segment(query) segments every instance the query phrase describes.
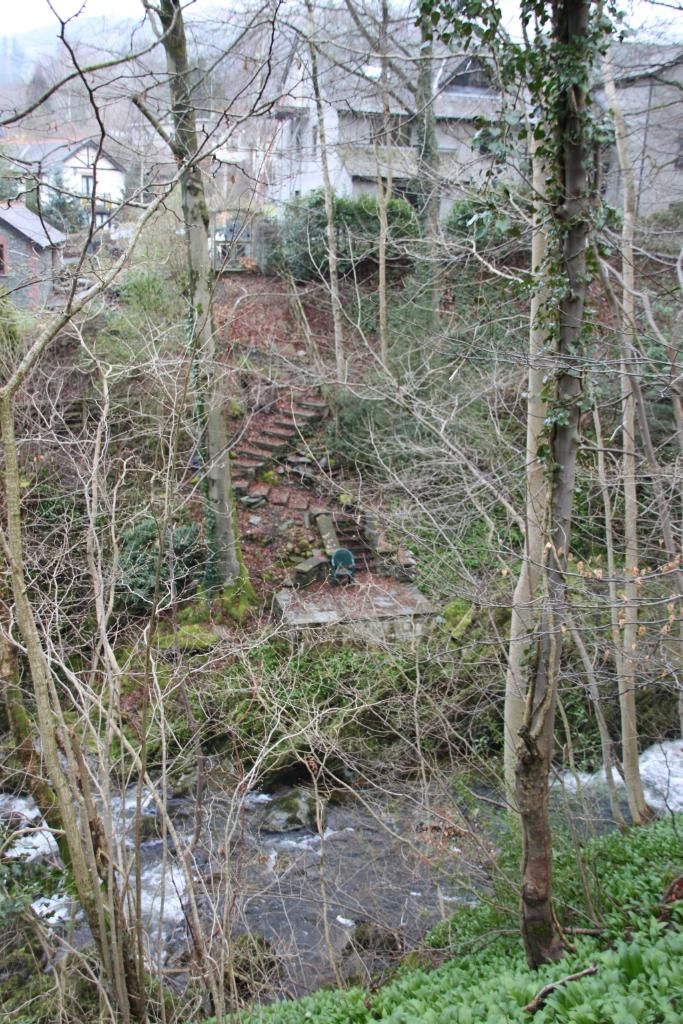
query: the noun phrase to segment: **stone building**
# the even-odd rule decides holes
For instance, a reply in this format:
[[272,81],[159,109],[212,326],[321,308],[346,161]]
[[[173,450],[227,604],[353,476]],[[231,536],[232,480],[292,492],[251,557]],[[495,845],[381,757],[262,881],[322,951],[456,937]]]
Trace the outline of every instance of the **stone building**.
[[[664,210],[672,204],[683,200],[683,46],[666,46],[655,44],[625,43],[613,48],[613,63],[619,103],[625,120],[629,151],[633,168],[637,198],[637,215],[639,219]],[[608,155],[605,197],[612,205],[619,206],[622,183],[616,154],[613,149]],[[603,106],[607,105],[602,88],[597,88],[597,99]]]
[[14,202],[10,205],[0,205],[0,285],[16,307],[34,310],[44,306],[52,297],[54,280],[62,265],[62,247],[66,239],[65,234],[47,223],[20,203]]

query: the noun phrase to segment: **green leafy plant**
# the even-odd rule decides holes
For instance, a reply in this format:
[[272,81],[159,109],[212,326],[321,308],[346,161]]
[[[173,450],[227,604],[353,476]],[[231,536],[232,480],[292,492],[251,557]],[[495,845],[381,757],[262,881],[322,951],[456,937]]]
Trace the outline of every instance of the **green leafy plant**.
[[157,270],[137,269],[129,272],[121,286],[122,297],[132,311],[149,316],[171,317],[179,311],[178,293],[171,286],[170,282]]
[[475,196],[458,200],[453,204],[445,223],[445,231],[451,238],[468,239],[477,251],[499,248],[505,243],[524,237],[524,226],[518,211],[523,202],[522,197],[513,195],[509,187],[497,185]]
[[122,536],[117,591],[119,606],[133,613],[144,614],[151,607],[158,581],[160,607],[166,606],[173,595],[180,597],[184,595],[201,579],[206,555],[204,546],[199,535],[199,526],[193,523],[176,526],[170,533],[170,537],[163,539],[158,522],[150,517],[144,517]]
[[[322,190],[317,190],[290,203],[282,219],[280,243],[275,263],[280,270],[300,281],[325,278],[328,272],[327,229],[324,194]],[[380,229],[378,203],[374,197],[363,195],[356,198],[334,196],[334,218],[337,243],[339,272],[344,274],[357,270],[362,264],[377,261]],[[392,199],[387,203],[388,230],[387,259],[393,263],[406,262],[406,244],[418,237],[417,221],[411,205],[404,200]]]

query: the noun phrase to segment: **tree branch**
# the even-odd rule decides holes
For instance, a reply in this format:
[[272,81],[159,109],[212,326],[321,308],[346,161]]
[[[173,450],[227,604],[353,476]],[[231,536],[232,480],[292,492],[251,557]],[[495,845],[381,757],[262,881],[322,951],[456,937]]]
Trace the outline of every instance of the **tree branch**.
[[568,983],[597,973],[597,966],[594,965],[581,971],[564,977],[541,988],[534,998],[523,1008],[525,1012],[531,1013],[535,1013],[543,1006],[549,995],[558,988]]

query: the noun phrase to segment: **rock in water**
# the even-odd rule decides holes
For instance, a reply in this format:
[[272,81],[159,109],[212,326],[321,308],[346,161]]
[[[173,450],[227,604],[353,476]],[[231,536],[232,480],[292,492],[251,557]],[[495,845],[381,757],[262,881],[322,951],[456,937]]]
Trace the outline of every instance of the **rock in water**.
[[[312,791],[302,788],[298,788],[273,798],[266,811],[260,827],[261,831],[283,833],[306,829],[314,832],[318,831],[316,799],[315,795]],[[320,801],[321,805],[320,812],[321,822],[324,828],[325,807],[324,802]]]

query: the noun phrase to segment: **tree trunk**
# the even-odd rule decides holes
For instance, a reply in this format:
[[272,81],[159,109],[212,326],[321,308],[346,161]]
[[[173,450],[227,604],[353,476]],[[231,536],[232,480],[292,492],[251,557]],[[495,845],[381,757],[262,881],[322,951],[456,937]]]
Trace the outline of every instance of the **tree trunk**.
[[379,222],[378,255],[378,318],[381,365],[386,372],[389,368],[389,349],[387,275],[388,206],[392,191],[392,148],[390,103],[388,89],[388,31],[389,11],[388,0],[382,0],[380,41],[383,124],[383,135],[382,146],[386,155],[386,176],[383,178],[380,155],[382,149],[376,145],[377,167],[377,195]]
[[334,207],[334,190],[331,179],[329,168],[327,138],[323,104],[319,81],[317,52],[314,41],[314,14],[311,0],[305,0],[308,14],[308,42],[311,64],[311,78],[315,101],[324,190],[329,274],[334,337],[336,374],[338,383],[345,383],[347,375],[347,363],[344,350],[343,317],[339,286],[338,257]]
[[636,191],[624,120],[618,103],[609,51],[604,61],[603,75],[606,93],[613,119],[616,145],[623,185],[622,264],[623,282],[620,331],[622,418],[622,472],[624,496],[624,596],[621,627],[622,641],[621,671],[619,675],[619,700],[620,704],[623,770],[630,813],[634,824],[641,824],[648,820],[650,813],[645,800],[640,776],[636,700],[637,685],[636,656],[638,640],[638,609],[639,593],[637,580],[639,568],[638,509],[636,477],[636,394],[632,385],[633,373],[632,356],[635,338],[634,251],[633,247],[636,210]]
[[201,155],[198,142],[181,0],[160,0],[158,12],[163,30],[162,42],[165,50],[171,96],[171,111],[174,127],[172,149],[178,165],[184,167],[181,176],[181,193],[188,273],[188,313],[190,342],[197,366],[196,385],[200,441],[205,455],[207,482],[207,538],[210,556],[207,578],[208,584],[224,588],[239,585],[248,590],[248,582],[240,554],[234,515],[227,433],[220,384],[216,377],[215,342],[212,302],[212,273],[209,256],[209,217],[199,160]]
[[547,288],[541,282],[542,265],[546,249],[546,231],[543,214],[546,168],[536,153],[536,146],[532,142],[532,186],[535,205],[531,255],[531,272],[537,282],[530,305],[529,361],[527,392],[526,486],[525,537],[523,561],[513,597],[505,697],[504,750],[505,787],[508,804],[512,807],[515,802],[515,769],[517,744],[524,719],[527,672],[525,661],[532,645],[537,611],[537,600],[543,553],[544,525],[545,477],[543,466],[537,455],[544,428],[546,403],[542,395],[545,371],[540,357],[547,341],[548,329],[541,319],[547,299]]
[[553,126],[556,136],[557,176],[560,198],[554,213],[560,230],[560,270],[564,287],[559,301],[557,343],[554,366],[555,396],[546,418],[550,425],[546,456],[548,480],[546,509],[547,527],[543,566],[544,604],[535,659],[532,665],[524,719],[517,750],[516,795],[522,829],[523,854],[522,863],[521,928],[529,965],[535,967],[562,957],[562,937],[552,905],[552,851],[548,804],[549,773],[553,749],[554,720],[562,641],[566,626],[566,565],[570,539],[576,467],[581,389],[582,334],[587,283],[586,253],[589,223],[588,151],[586,141],[587,96],[582,84],[589,61],[588,38],[590,14],[589,0],[560,0],[553,9],[554,46],[551,52],[561,70],[570,60],[576,63],[572,78],[561,74],[552,97]]
[[421,41],[415,98],[416,106],[415,127],[416,131],[417,160],[415,190],[417,198],[417,210],[421,233],[421,250],[418,256],[416,276],[421,286],[418,302],[423,309],[426,326],[431,327],[436,323],[438,308],[438,293],[436,285],[435,246],[439,224],[440,198],[438,185],[439,157],[434,106],[434,68],[432,34],[432,24],[425,14],[419,19]]
[[[95,942],[111,998],[121,1021],[144,1020],[144,1012],[139,998],[138,967],[132,956],[125,923],[118,912],[119,896],[116,880],[109,873],[109,859],[100,842],[102,832],[100,822],[82,798],[84,779],[75,763],[71,736],[65,722],[28,598],[24,567],[21,521],[20,474],[13,418],[13,399],[11,395],[0,397],[0,436],[3,444],[7,531],[0,531],[3,553],[10,569],[12,590],[17,623],[25,648],[31,677],[46,780],[41,772],[31,789],[40,809],[50,824],[60,827],[59,845]],[[18,752],[28,765],[36,766],[29,747],[28,723],[23,702],[5,657],[5,674],[10,671],[9,690],[15,733],[20,742]]]

